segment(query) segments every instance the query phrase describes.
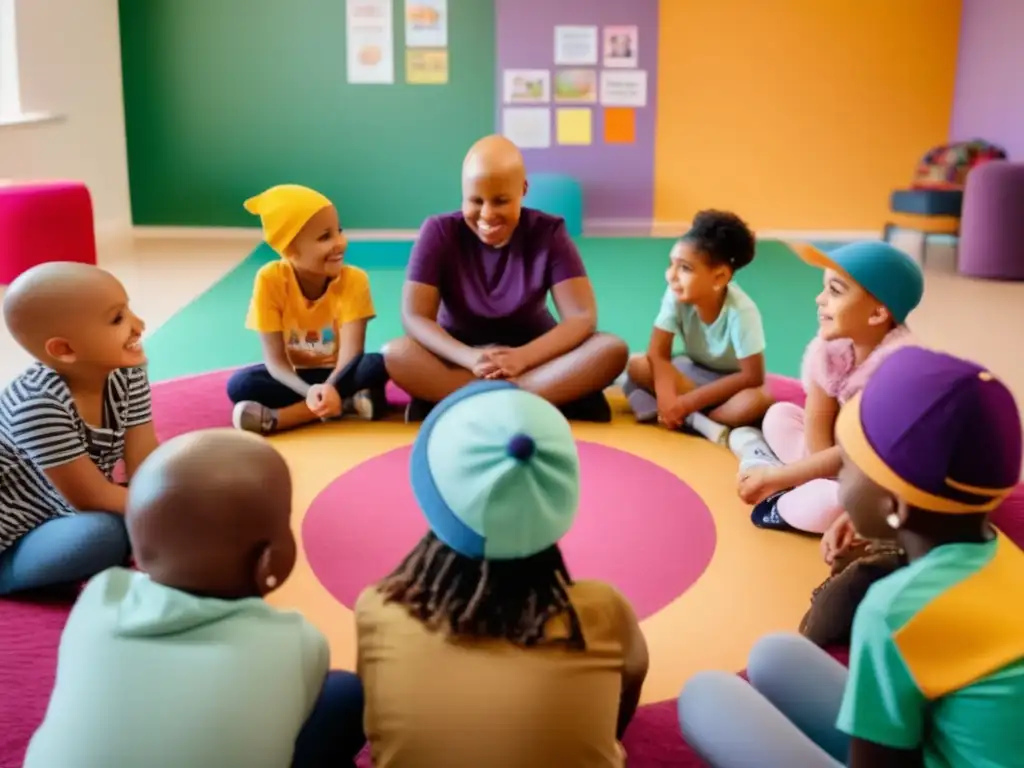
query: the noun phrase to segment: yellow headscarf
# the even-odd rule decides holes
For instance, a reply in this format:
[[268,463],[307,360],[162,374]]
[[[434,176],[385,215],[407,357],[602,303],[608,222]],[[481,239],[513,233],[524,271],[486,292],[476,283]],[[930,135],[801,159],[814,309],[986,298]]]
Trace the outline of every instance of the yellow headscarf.
[[291,184],[276,185],[245,201],[244,206],[247,211],[260,216],[265,240],[276,251],[283,256],[284,252],[307,222],[319,211],[332,205],[331,201],[319,192],[304,186]]

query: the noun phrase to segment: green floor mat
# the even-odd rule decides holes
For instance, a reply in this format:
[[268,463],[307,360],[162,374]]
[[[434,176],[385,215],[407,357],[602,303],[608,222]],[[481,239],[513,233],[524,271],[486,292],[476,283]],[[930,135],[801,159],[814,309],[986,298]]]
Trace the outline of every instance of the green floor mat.
[[[152,333],[146,342],[152,380],[156,381],[259,361],[260,350],[257,335],[245,329],[244,322],[256,271],[264,264],[279,257],[266,246],[259,247],[237,267]],[[645,349],[664,288],[664,271],[673,240],[652,238],[582,238],[577,241],[597,293],[600,327],[625,339],[633,350]],[[759,306],[766,326],[768,368],[774,373],[797,376],[803,349],[816,331],[814,298],[821,289],[820,272],[804,264],[780,241],[760,241],[755,261],[737,275],[737,280]],[[398,311],[405,266],[412,243],[408,241],[364,241],[351,243],[347,259],[369,272],[378,317],[368,326],[367,349],[375,349],[402,333]]]

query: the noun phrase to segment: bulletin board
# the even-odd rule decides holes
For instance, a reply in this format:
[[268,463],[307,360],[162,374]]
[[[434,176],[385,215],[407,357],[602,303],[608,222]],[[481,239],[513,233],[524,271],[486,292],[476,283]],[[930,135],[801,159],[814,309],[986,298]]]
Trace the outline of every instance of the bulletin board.
[[443,76],[438,76],[439,54],[406,48],[405,0],[391,0],[394,18],[393,83],[349,82],[346,0],[119,0],[125,113],[133,221],[137,225],[182,226],[253,226],[253,217],[242,209],[244,199],[277,183],[302,183],[318,189],[334,200],[346,228],[403,229],[417,228],[427,215],[459,207],[460,169],[465,152],[475,140],[492,132],[495,97],[495,10],[491,0],[447,0],[447,34]]

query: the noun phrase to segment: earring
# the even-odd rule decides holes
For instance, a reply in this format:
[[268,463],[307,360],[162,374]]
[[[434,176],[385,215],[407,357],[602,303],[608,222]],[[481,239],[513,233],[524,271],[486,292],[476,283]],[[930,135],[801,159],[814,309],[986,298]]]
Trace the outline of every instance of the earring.
[[268,588],[272,589],[276,587],[278,583],[277,577],[271,575],[266,578],[265,583]]
[[901,521],[899,516],[895,511],[886,516],[886,521],[890,528],[894,530],[898,530],[901,525]]

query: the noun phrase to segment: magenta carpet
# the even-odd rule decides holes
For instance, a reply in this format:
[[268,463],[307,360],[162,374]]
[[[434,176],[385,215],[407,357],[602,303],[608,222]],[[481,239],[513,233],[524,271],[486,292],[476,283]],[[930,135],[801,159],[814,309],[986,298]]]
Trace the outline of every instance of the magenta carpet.
[[[0,600],[0,724],[0,768],[19,768],[27,743],[45,711],[53,681],[59,637],[70,606],[70,597],[64,600],[41,601]],[[224,393],[229,370],[162,383],[154,386],[154,414],[161,440],[196,429],[230,426],[230,405]],[[676,721],[675,702],[669,701],[642,707],[624,740],[631,768],[700,768],[704,765],[682,741]],[[356,537],[369,546],[369,533],[352,520],[340,527],[323,518],[332,494],[349,494],[343,484],[350,473],[324,491],[324,500],[318,498],[306,519],[338,547],[352,547],[354,543],[341,537]],[[665,581],[664,589],[636,591],[650,602],[638,606],[642,616],[657,610],[668,595],[681,590],[700,573],[669,574],[667,553],[650,559],[652,577]],[[1024,542],[1024,485],[993,516],[994,522],[1019,543]],[[328,565],[328,547],[310,556],[339,599],[351,605],[352,578]],[[714,529],[682,532],[675,530],[669,509],[658,511],[665,541],[678,541],[684,534],[698,538],[697,552],[710,556],[714,546]],[[642,462],[629,470],[648,473],[648,483],[667,488],[675,478],[661,474],[657,468],[630,455],[628,459],[615,455],[614,461]],[[589,491],[608,495],[607,504],[628,503],[610,480],[587,478]],[[376,558],[390,555],[393,545],[374,537],[377,556],[360,561],[365,576],[374,572]],[[380,509],[399,516],[408,514],[408,504],[382,504],[376,499],[374,527],[380,531]],[[382,470],[391,462],[404,462],[401,449],[379,457]],[[649,542],[621,541],[606,542],[606,546],[650,547]],[[584,568],[591,556],[574,550],[571,539],[566,548],[569,558],[584,558]],[[634,573],[614,575],[616,580],[626,585],[640,577]],[[399,495],[405,483],[384,483]],[[583,444],[583,452],[614,449]],[[680,489],[672,487],[670,495],[679,498]],[[584,529],[578,540],[592,539]],[[335,561],[345,561],[332,547]],[[364,754],[360,767],[370,766]],[[365,498],[358,492],[347,500]],[[365,520],[373,516],[354,515]]]
[[[716,533],[711,513],[699,495],[675,475],[638,456],[600,444],[579,441],[582,483],[581,514],[561,544],[567,563],[576,578],[605,580],[618,586],[642,620],[660,611],[696,582],[711,561],[715,549]],[[361,589],[382,577],[411,550],[427,530],[408,483],[395,483],[394,478],[407,474],[411,449],[408,445],[374,457],[339,476],[315,498],[305,516],[302,533],[306,555],[318,579],[339,602],[352,609]],[[630,516],[622,511],[642,507],[645,525],[629,525]],[[636,567],[636,552],[644,552],[643,568]],[[628,485],[620,481],[624,473],[632,478]]]

